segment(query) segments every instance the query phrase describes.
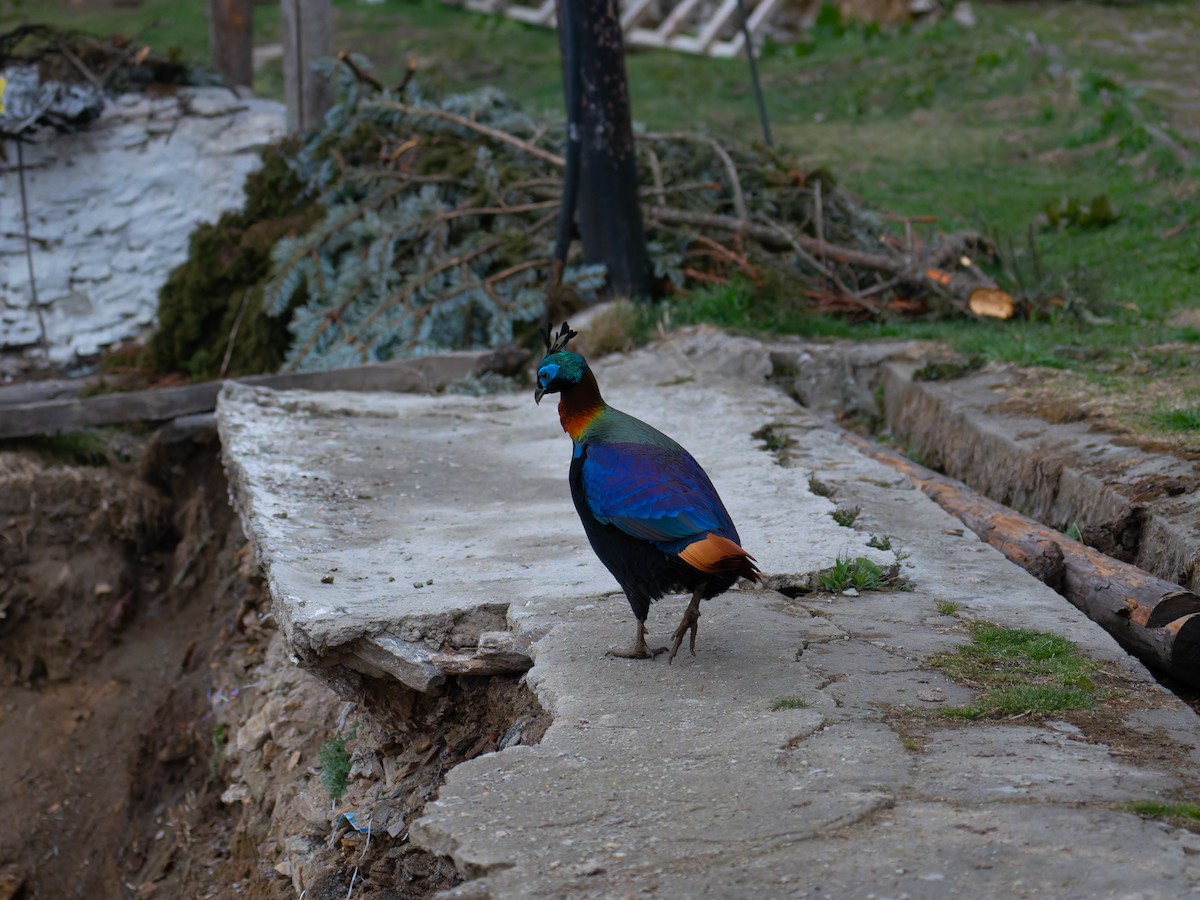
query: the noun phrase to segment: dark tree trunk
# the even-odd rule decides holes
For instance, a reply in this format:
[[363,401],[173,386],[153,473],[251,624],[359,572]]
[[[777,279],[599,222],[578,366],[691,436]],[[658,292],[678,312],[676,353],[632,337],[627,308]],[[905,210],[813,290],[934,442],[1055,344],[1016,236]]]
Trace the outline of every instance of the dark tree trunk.
[[209,0],[211,56],[214,68],[229,86],[251,86],[253,82],[252,50],[253,46],[253,21],[252,0]]
[[[579,96],[575,118],[580,144],[577,220],[584,262],[606,264],[610,293],[645,299],[651,295],[651,278],[638,198],[638,185],[619,10],[616,0],[560,0],[560,23],[563,3],[572,4],[565,20],[572,31],[573,41],[561,34],[560,41],[564,49],[564,74],[574,65]],[[570,76],[566,76],[568,115],[571,119]],[[567,50],[574,46],[574,60]]]

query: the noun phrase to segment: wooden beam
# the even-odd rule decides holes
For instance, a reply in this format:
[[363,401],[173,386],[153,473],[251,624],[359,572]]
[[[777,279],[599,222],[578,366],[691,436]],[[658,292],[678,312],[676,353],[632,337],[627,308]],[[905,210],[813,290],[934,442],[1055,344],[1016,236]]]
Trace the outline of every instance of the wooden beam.
[[919,488],[988,543],[1060,593],[1110,633],[1125,648],[1152,668],[1162,670],[1192,685],[1200,686],[1200,596],[1136,567],[1114,559],[979,494],[963,483],[916,464],[902,455],[852,433],[844,432],[842,437],[866,455],[906,475]]
[[281,0],[280,10],[282,35],[285,101],[287,108],[287,128],[290,133],[301,132],[319,125],[325,113],[333,103],[333,88],[331,80],[313,70],[312,63],[319,58],[333,58],[332,31],[332,0]]
[[213,67],[228,85],[250,87],[253,83],[253,0],[209,0],[210,49]]
[[[191,385],[43,402],[0,405],[0,439],[6,439],[73,432],[95,427],[141,421],[160,421],[213,410],[224,382],[215,381]],[[321,390],[427,392],[441,389],[453,381],[487,369],[494,354],[480,351],[463,351],[338,370],[273,374],[231,380],[283,390]]]

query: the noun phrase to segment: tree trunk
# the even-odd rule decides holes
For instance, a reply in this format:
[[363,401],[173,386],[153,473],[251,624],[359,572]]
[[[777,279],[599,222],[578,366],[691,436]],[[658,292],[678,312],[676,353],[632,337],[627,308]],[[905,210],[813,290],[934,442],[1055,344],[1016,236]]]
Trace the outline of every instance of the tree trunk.
[[214,68],[229,86],[253,86],[253,65],[252,61],[253,33],[252,0],[209,0],[211,58]]
[[[580,143],[580,163],[577,220],[584,262],[607,265],[609,292],[619,296],[649,298],[651,290],[650,270],[637,192],[638,184],[619,12],[616,0],[561,0],[572,4],[565,19],[574,39],[561,36],[564,53],[564,72],[574,65],[579,95],[574,117],[571,110],[572,98],[567,96],[569,121],[574,119]],[[574,45],[575,59],[565,49]],[[564,22],[561,2],[559,21]]]
[[315,59],[333,56],[332,27],[332,0],[281,0],[281,23],[284,52],[283,63],[287,112],[287,128],[290,133],[302,132],[318,126],[333,102],[333,86],[330,79],[312,69],[312,63]]

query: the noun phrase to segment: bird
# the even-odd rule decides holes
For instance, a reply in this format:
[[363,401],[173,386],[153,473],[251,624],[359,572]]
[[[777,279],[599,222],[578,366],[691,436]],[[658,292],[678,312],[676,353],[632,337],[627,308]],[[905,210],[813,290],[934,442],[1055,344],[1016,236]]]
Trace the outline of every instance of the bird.
[[741,577],[757,584],[762,576],[753,556],[742,548],[735,525],[703,467],[680,444],[645,422],[612,407],[603,400],[596,378],[583,356],[565,349],[576,333],[564,322],[556,336],[549,327],[543,335],[547,351],[538,368],[534,399],[538,405],[546,394],[559,393],[559,421],[573,443],[569,479],[572,498],[592,549],[623,589],[637,622],[635,641],[631,648],[610,650],[612,656],[635,659],[653,659],[667,648],[651,648],[646,641],[646,622],[651,602],[677,590],[692,591],[692,598],[674,634],[668,662],[673,662],[686,635],[690,635],[689,650],[694,657],[701,601],[724,593]]

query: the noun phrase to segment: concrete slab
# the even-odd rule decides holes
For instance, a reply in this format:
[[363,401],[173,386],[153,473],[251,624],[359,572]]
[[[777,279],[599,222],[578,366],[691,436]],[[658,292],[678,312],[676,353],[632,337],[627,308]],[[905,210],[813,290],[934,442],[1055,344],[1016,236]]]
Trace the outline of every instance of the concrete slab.
[[[482,897],[661,895],[708,896],[1184,896],[1200,890],[1200,836],[1122,811],[1125,800],[1194,797],[1198,734],[1196,717],[1078,611],[961,528],[924,496],[856,453],[767,382],[769,352],[757,343],[701,330],[594,366],[608,401],[676,436],[707,467],[751,550],[782,592],[741,588],[704,604],[696,656],[650,662],[607,658],[603,650],[629,641],[634,624],[625,599],[587,546],[565,484],[570,450],[552,409],[535,408],[527,395],[476,398],[284,394],[234,387],[222,396],[218,415],[234,497],[272,585],[278,616],[297,661],[317,671],[330,664],[436,691],[447,657],[466,658],[504,629],[531,654],[528,681],[555,721],[540,744],[481,756],[456,768],[410,833],[420,845],[451,857],[468,880],[455,894]],[[958,602],[962,615],[1065,634],[1124,686],[1093,727],[1031,722],[952,724],[914,712],[964,700],[968,693],[925,665],[929,656],[967,640],[958,620],[938,612],[938,600]],[[896,563],[896,553],[867,547],[871,533],[886,534],[902,552],[913,590],[851,597],[801,593],[813,573],[847,554]],[[808,490],[813,474],[837,490],[837,503],[862,506],[856,531],[833,523],[834,503]],[[797,440],[783,466],[752,435],[770,423]],[[687,602],[677,596],[651,611],[651,635],[664,642]]]

